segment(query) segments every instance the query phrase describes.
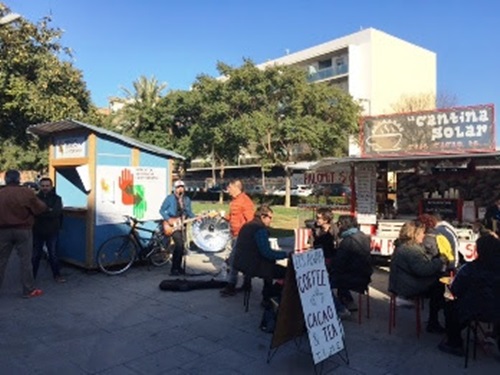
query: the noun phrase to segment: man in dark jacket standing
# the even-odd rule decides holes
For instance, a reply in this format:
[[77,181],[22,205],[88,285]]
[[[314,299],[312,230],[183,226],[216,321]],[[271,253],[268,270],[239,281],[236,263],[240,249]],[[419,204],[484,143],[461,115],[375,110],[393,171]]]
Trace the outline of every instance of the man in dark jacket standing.
[[20,259],[22,288],[23,296],[27,298],[39,296],[43,294],[42,290],[35,288],[31,262],[33,243],[32,232],[32,228],[34,221],[34,216],[43,212],[47,209],[46,205],[36,197],[35,193],[30,188],[26,187],[20,186],[20,173],[16,170],[8,170],[5,174],[5,178],[6,186],[0,190],[0,205],[1,209],[0,220],[0,286],[1,286],[9,258],[13,249],[16,249]]
[[61,283],[67,281],[61,276],[59,262],[57,256],[57,247],[58,239],[62,218],[62,200],[60,196],[55,193],[52,180],[48,176],[39,180],[40,190],[36,196],[47,205],[49,210],[35,217],[35,223],[33,229],[33,243],[34,247],[32,260],[33,266],[33,272],[34,278],[36,278],[43,253],[43,247],[46,246],[48,258],[52,271],[53,276],[55,281]]

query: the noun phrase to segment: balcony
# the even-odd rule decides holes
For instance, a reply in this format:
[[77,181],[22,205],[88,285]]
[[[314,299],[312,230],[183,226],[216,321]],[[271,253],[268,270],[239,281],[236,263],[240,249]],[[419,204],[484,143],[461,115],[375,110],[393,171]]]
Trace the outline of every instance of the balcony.
[[322,69],[314,73],[309,74],[308,78],[308,82],[314,82],[331,78],[338,76],[340,76],[348,73],[348,67],[345,63],[341,65],[335,66],[329,67],[331,68]]

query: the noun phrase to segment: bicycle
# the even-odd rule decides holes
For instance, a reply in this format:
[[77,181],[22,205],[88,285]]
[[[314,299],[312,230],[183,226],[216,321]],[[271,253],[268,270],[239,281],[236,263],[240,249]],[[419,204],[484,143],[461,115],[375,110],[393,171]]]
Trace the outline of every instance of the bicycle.
[[[125,215],[126,223],[130,228],[128,234],[120,235],[112,237],[105,241],[99,248],[97,255],[97,263],[101,271],[109,275],[118,275],[127,271],[136,260],[147,260],[155,266],[163,266],[169,261],[172,255],[173,243],[171,237],[165,237],[162,232],[161,227],[161,222],[158,222],[157,228],[153,230],[143,227],[144,221],[140,221],[133,217]],[[150,237],[141,237],[138,231],[151,233]]]

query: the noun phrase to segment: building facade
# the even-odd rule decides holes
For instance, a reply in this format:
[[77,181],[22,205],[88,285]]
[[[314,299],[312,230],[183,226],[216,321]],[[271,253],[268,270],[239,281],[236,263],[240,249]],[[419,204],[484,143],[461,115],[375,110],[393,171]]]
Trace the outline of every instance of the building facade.
[[435,96],[437,83],[436,53],[373,28],[369,28],[364,30],[272,60],[258,65],[261,69],[273,65],[289,65],[301,67],[307,70],[310,82],[329,82],[348,92],[357,100],[364,109],[364,115],[376,115],[392,113],[392,108],[403,96],[410,97],[426,94]]

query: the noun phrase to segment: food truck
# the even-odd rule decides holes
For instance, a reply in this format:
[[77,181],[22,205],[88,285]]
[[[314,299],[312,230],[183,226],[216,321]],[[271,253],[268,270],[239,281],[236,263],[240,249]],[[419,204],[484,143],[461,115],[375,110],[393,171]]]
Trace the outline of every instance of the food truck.
[[453,224],[460,239],[460,250],[469,261],[475,257],[475,235],[472,230],[472,223],[483,218],[486,209],[500,192],[500,153],[495,146],[494,105],[480,105],[419,112],[368,117],[363,118],[360,124],[360,156],[344,158],[326,158],[318,163],[308,180],[318,180],[322,174],[329,173],[336,176],[341,170],[350,170],[350,182],[352,187],[351,212],[357,215],[362,230],[372,235],[372,254],[386,257],[392,254],[394,242],[403,223],[423,213],[438,214],[445,220]]
[[56,190],[63,200],[63,217],[58,249],[60,260],[89,269],[96,268],[96,252],[104,241],[112,236],[127,232],[124,215],[129,215],[152,224],[154,220],[160,219],[159,209],[167,193],[171,191],[174,161],[184,159],[181,155],[116,133],[103,128],[73,120],[66,120],[29,126],[28,130],[37,136],[49,138],[49,175],[55,183]]

